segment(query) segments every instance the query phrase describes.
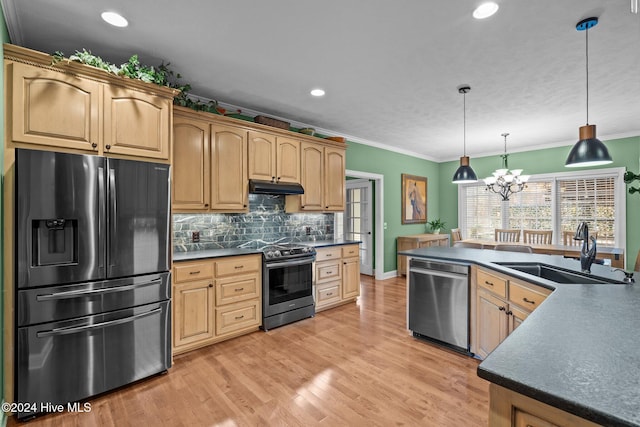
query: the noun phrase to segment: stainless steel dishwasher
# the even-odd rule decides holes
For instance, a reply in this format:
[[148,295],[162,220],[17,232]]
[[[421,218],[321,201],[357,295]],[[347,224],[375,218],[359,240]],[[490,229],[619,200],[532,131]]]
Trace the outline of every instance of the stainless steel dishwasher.
[[409,328],[415,337],[427,339],[469,354],[469,265],[419,259],[410,259],[409,271],[408,322]]

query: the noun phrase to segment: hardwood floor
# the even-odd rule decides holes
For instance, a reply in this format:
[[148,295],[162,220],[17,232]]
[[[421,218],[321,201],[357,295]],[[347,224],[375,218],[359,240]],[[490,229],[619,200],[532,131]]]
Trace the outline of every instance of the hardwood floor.
[[168,374],[157,376],[91,400],[91,412],[46,415],[25,423],[9,420],[8,426],[141,426],[392,426],[486,426],[488,422],[488,383],[476,376],[477,360],[413,339],[406,330],[405,293],[404,279],[375,280],[362,275],[361,296],[358,302],[318,313],[315,317],[266,332],[261,331],[176,357]]

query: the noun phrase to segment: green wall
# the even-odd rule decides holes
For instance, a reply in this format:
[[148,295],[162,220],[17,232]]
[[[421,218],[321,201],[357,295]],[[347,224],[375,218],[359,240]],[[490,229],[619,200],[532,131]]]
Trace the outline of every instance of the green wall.
[[401,225],[401,174],[403,173],[427,177],[427,220],[437,218],[441,215],[438,204],[440,189],[439,167],[437,163],[353,142],[348,142],[346,161],[346,168],[350,170],[373,173],[384,175],[384,220],[387,224],[387,228],[384,232],[384,272],[396,270],[396,240],[397,236],[425,233],[425,224],[415,224]]
[[[572,146],[560,147],[509,154],[509,166],[516,168],[522,168],[526,174],[537,174],[585,170],[585,168],[565,168],[564,163]],[[458,198],[457,185],[451,183],[451,179],[459,163],[455,162],[439,163],[439,193],[440,215],[449,227],[456,227],[458,222]],[[635,173],[640,170],[640,136],[627,138],[605,141],[614,162],[600,168],[623,167]],[[628,264],[626,268],[633,268],[633,263],[640,247],[640,222],[636,220],[640,211],[640,194],[636,193],[631,196],[627,191],[626,219],[626,251]],[[497,155],[485,157],[472,158],[470,163],[479,178],[488,176],[497,168],[501,166],[501,158]]]
[[[4,260],[3,245],[0,245],[0,290],[3,292],[0,292],[0,331],[4,331],[3,321],[4,317],[3,305],[4,289],[5,285],[3,281],[4,273],[4,268],[3,264]],[[4,367],[3,352],[4,335],[0,333],[3,337],[0,341],[0,377],[2,380],[2,387],[0,390],[0,400],[4,402]],[[4,171],[4,119],[0,123],[0,170]],[[0,37],[2,43],[9,43],[9,38],[4,17],[0,8]],[[3,198],[3,194],[0,194],[0,241],[4,243],[4,237],[3,233],[4,227],[3,206],[2,207]],[[0,117],[4,118],[4,88],[4,84],[0,84]],[[6,425],[6,413],[2,412],[0,420],[0,425]],[[0,82],[4,82],[4,67],[0,67]],[[0,177],[1,181],[0,189],[4,189],[4,172],[2,172]],[[0,43],[0,57],[3,57],[3,48]]]

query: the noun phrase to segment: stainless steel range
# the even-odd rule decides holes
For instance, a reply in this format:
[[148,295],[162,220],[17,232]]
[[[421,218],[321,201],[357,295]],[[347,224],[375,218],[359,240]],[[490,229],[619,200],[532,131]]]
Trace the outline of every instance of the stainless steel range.
[[279,244],[263,247],[263,318],[262,329],[267,330],[306,318],[314,316],[315,312],[315,306],[313,297],[312,276],[313,263],[316,252],[312,247],[296,244]]

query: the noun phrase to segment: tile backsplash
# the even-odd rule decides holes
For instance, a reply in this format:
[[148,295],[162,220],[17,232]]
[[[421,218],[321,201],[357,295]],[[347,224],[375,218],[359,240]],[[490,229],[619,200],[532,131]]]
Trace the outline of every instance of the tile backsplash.
[[[284,212],[285,196],[279,195],[265,195],[249,194],[249,213],[237,214],[173,214],[173,238],[174,252],[185,252],[198,250],[243,247],[255,248],[279,241],[331,240],[334,236],[334,214],[328,213],[308,213],[292,214]],[[192,232],[199,232],[199,243],[192,242]]]

